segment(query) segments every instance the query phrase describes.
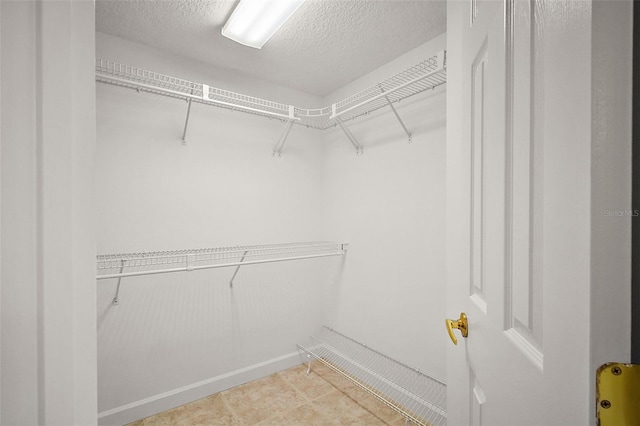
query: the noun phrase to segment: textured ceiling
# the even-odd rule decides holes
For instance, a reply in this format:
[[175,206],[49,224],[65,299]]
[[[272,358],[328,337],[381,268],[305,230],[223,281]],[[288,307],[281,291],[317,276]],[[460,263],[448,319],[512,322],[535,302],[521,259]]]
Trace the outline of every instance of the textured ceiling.
[[96,0],[96,27],[98,31],[149,45],[178,55],[249,74],[268,81],[316,95],[323,96],[446,31],[446,0],[307,0],[281,29],[259,50],[240,45],[220,35],[221,28],[236,4],[236,0],[166,0],[162,1],[136,0]]

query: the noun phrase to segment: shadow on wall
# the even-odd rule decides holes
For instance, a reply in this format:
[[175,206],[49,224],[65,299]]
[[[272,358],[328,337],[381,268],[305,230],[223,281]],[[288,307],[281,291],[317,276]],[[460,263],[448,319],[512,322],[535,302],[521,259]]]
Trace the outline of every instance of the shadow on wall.
[[[435,131],[439,131],[446,127],[446,87],[439,87],[433,90],[424,92],[395,104],[395,108],[402,122],[412,136],[412,143],[428,143],[430,134]],[[408,138],[402,125],[388,107],[378,110],[345,124],[358,141],[366,149],[398,143],[408,142]],[[346,135],[337,127],[327,131],[332,133],[330,137],[334,140],[343,138],[348,142]]]
[[229,283],[235,268],[226,268],[123,278],[117,306],[112,305],[117,279],[98,282],[98,308],[99,386],[100,412],[111,409],[267,360],[295,352],[297,343],[305,342],[320,326],[326,317],[327,275],[337,276],[345,257],[340,257],[243,266],[239,271],[231,289]]

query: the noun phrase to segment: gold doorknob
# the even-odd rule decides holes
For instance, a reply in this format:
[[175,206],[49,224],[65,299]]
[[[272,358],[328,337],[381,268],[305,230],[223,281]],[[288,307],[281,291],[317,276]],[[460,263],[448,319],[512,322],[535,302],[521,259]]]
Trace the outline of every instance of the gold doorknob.
[[461,330],[462,337],[466,338],[468,335],[468,323],[466,313],[462,312],[459,319],[455,320],[447,319],[445,320],[447,329],[449,336],[454,344],[457,345],[458,342],[456,336],[454,335],[453,328]]

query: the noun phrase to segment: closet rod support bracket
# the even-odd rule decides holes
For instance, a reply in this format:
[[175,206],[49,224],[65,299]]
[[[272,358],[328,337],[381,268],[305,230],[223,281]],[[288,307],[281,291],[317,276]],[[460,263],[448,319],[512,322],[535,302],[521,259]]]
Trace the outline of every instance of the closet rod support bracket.
[[272,156],[277,157],[281,157],[283,147],[291,130],[293,123],[293,118],[289,120],[288,120],[286,124],[285,125],[285,129],[283,133],[275,146],[273,150]]
[[239,270],[242,265],[241,264],[244,260],[249,250],[245,250],[241,258],[240,263],[240,264],[238,264],[230,280],[229,285],[230,288],[233,288],[233,282]]
[[[116,289],[116,293],[113,299],[112,300],[112,305],[114,306],[118,306],[119,304],[119,294],[121,282],[122,277],[118,277],[117,285]],[[120,270],[120,274],[122,274],[125,266],[125,260],[121,260]]]
[[411,143],[412,141],[412,135],[407,128],[404,123],[390,99],[381,85],[378,85],[380,89],[381,93],[383,93],[386,101],[389,107],[390,107],[401,126],[408,138],[408,142]]
[[186,138],[188,125],[191,107],[192,103],[191,97],[188,101],[188,106],[186,118],[182,137],[181,142],[182,140],[182,145],[186,145]]
[[363,155],[363,148],[364,148],[357,140],[353,135],[349,129],[345,126],[341,120],[341,119],[336,117],[336,121],[337,123],[343,131],[351,143],[356,149],[356,155]]

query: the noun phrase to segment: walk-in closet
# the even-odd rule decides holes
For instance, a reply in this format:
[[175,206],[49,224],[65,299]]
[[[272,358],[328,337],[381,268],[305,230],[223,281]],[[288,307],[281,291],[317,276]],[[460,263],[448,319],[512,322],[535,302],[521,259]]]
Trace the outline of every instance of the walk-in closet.
[[640,210],[632,195],[640,192],[634,179],[633,102],[634,52],[640,31],[640,8],[632,0],[1,0],[0,5],[0,425],[354,425],[495,426],[618,425],[625,407],[637,411],[634,382],[640,358],[633,319],[638,310],[637,241],[631,227]]
[[[302,364],[313,372],[324,362],[400,413],[399,417],[416,423],[445,424],[446,412],[445,363],[442,326],[444,316],[445,160],[446,69],[445,4],[440,2],[333,2],[306,0],[274,38],[258,50],[228,40],[220,34],[220,25],[237,2],[96,2],[97,199],[98,383],[100,421],[105,424],[133,421]],[[373,60],[357,54],[341,64],[336,58],[360,43],[371,50],[370,27],[386,20],[404,21],[411,29],[387,22],[381,29],[390,46]],[[290,85],[263,64],[290,51],[288,70],[277,64],[270,65],[293,76]],[[197,31],[207,31],[222,53],[211,48],[210,56],[193,56],[202,41]],[[252,57],[257,62],[252,73],[229,69]],[[275,416],[275,408],[258,419]],[[338,39],[352,46],[334,45]]]

